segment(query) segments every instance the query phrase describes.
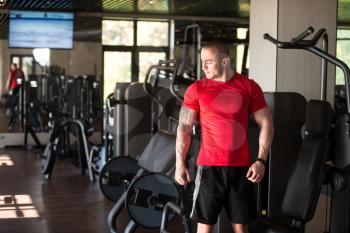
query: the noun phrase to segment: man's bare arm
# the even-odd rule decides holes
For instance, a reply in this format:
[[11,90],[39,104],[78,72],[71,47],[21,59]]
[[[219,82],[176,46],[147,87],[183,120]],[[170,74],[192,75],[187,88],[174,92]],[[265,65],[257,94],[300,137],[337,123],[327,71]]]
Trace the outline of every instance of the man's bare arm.
[[195,122],[197,115],[197,111],[192,110],[184,107],[182,107],[180,111],[179,124],[177,129],[176,148],[176,161],[175,180],[181,185],[185,185],[192,180],[191,179],[190,175],[185,163],[186,156],[190,146],[191,140],[191,132]]
[[177,130],[176,147],[176,165],[179,166],[184,166],[184,162],[191,142],[191,133],[197,117],[197,111],[183,107],[182,107],[180,111],[179,118],[179,122]]
[[[266,161],[269,153],[272,142],[273,136],[273,126],[272,117],[270,112],[267,107],[253,113],[253,117],[255,121],[258,125],[260,129],[259,140],[259,147],[258,158],[262,159]],[[254,182],[258,182],[262,180],[264,176],[265,172],[265,165],[260,162],[262,161],[257,161],[251,165],[247,173],[247,177],[250,181]]]
[[273,126],[272,117],[270,112],[268,108],[267,107],[253,113],[253,117],[255,121],[258,125],[260,129],[259,142],[259,148],[258,157],[262,159],[266,160],[269,153],[273,138]]

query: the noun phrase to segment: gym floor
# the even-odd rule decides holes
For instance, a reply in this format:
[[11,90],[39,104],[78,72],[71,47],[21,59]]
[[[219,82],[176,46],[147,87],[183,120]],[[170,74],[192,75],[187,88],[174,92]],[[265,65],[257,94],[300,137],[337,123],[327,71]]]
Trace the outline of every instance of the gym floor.
[[[82,176],[79,169],[75,167],[67,160],[57,160],[52,177],[50,181],[45,180],[41,173],[41,162],[38,158],[38,151],[26,151],[22,149],[12,149],[0,150],[0,233],[65,233],[69,232],[82,233],[96,233],[109,232],[107,224],[107,215],[113,205],[110,201],[106,200],[99,188],[98,182],[94,183],[90,181],[88,175]],[[175,220],[169,226],[170,231],[176,233],[183,232],[183,228],[181,223]],[[118,222],[118,226],[122,229],[128,221],[128,217],[125,211]],[[159,232],[159,229],[145,229],[139,228],[136,232],[145,233]]]

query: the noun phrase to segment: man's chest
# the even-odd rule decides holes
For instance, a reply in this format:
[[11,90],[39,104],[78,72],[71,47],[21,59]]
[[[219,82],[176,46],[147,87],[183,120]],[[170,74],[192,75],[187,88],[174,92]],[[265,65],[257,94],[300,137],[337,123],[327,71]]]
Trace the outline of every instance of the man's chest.
[[249,97],[246,91],[240,89],[232,88],[207,88],[200,93],[199,100],[200,109],[202,114],[211,114],[209,113],[218,114],[225,114],[234,115],[244,113],[248,110],[249,104]]

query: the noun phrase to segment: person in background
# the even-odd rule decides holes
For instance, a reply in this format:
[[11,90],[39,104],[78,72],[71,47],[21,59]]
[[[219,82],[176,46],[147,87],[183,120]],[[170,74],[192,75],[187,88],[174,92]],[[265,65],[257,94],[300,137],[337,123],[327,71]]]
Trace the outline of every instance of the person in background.
[[9,73],[6,84],[6,92],[8,93],[9,97],[7,104],[8,110],[8,130],[11,131],[13,130],[13,127],[16,116],[16,109],[18,106],[18,102],[19,95],[20,85],[17,80],[19,79],[23,79],[24,77],[23,71],[19,68],[18,68],[17,64],[13,63],[12,63],[10,67]]

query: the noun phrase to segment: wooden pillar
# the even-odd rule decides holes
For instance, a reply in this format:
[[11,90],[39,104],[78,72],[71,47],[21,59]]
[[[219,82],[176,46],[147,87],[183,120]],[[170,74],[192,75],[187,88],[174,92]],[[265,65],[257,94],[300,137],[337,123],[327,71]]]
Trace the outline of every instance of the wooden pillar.
[[[250,76],[258,82],[262,87],[264,91],[276,91],[283,92],[288,91],[297,92],[303,95],[308,99],[320,99],[321,59],[315,55],[303,50],[290,50],[276,49],[275,45],[263,39],[263,34],[268,33],[273,37],[283,41],[289,41],[294,37],[304,31],[310,26],[314,27],[316,31],[321,28],[326,28],[329,39],[329,52],[334,56],[336,51],[336,33],[337,1],[331,0],[267,0],[251,0],[250,25]],[[327,99],[333,104],[335,76],[335,69],[333,65],[328,65],[328,92]],[[321,42],[317,46],[322,47]]]

